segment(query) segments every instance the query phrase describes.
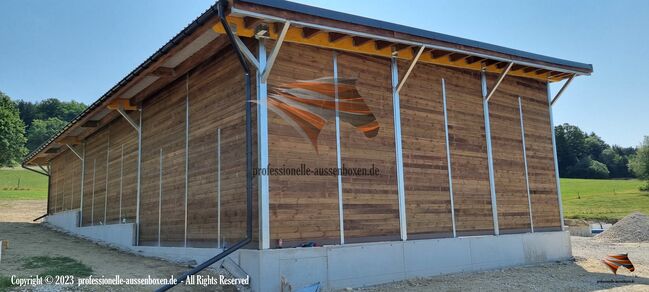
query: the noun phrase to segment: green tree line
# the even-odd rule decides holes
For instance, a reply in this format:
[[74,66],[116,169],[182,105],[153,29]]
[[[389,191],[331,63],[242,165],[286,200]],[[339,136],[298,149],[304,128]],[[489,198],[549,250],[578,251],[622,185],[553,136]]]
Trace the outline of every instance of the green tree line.
[[66,102],[55,98],[51,98],[36,102],[32,102],[21,100],[13,100],[7,95],[0,91],[0,166],[13,166],[20,162],[25,155],[38,147],[61,129],[86,108],[85,104],[74,101]]

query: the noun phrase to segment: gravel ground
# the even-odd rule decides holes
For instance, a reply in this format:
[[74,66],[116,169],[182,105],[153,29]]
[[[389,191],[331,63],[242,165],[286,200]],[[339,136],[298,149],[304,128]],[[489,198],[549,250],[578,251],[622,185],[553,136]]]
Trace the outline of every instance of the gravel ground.
[[[553,291],[649,291],[649,243],[620,243],[602,242],[586,237],[576,237],[571,237],[574,260],[557,263],[550,263],[534,266],[526,266],[472,273],[465,273],[411,280],[353,290],[370,291],[498,291]],[[601,263],[600,259],[610,253],[629,253],[629,257],[635,266],[635,272],[631,273],[623,268],[618,269],[618,276],[613,275],[608,268]],[[618,281],[618,283],[598,283],[598,281],[612,281]],[[632,283],[619,283],[621,281],[632,281]]]
[[595,237],[597,240],[613,242],[649,242],[649,217],[641,213],[635,212],[625,217],[603,232]]

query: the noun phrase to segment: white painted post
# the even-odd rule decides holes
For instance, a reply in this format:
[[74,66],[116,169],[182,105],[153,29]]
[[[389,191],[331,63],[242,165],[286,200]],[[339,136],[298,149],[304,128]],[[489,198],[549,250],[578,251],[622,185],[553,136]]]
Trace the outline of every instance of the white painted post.
[[[262,75],[266,70],[267,59],[266,58],[266,50],[263,39],[259,39],[258,53],[259,67],[257,71],[257,114],[258,150],[259,154],[258,165],[260,169],[269,167],[268,148],[268,129],[267,106],[267,84]],[[259,205],[259,221],[260,243],[260,249],[270,249],[269,215],[269,176],[259,173]]]
[[456,224],[454,205],[454,198],[452,176],[452,167],[451,158],[449,137],[448,130],[448,124],[447,101],[445,82],[445,78],[441,80],[442,88],[443,108],[444,116],[445,138],[445,142],[447,158],[448,177],[449,185],[450,206],[451,210],[452,227],[453,237],[457,237]]
[[560,184],[560,178],[559,173],[557,152],[556,141],[554,129],[553,117],[552,102],[552,98],[550,84],[548,80],[547,85],[547,93],[549,112],[550,124],[550,128],[552,140],[553,152],[556,186],[560,217],[561,230],[564,230],[564,216],[562,202],[562,196]]
[[340,241],[341,245],[345,244],[344,225],[343,193],[342,180],[342,175],[341,171],[342,167],[341,154],[340,126],[339,100],[338,83],[338,75],[337,56],[337,52],[333,51],[333,65],[335,100],[335,117],[336,139],[336,148],[337,166],[338,172],[337,176],[338,198]]
[[520,123],[522,143],[523,158],[524,164],[526,187],[527,194],[528,200],[528,205],[530,221],[531,232],[534,233],[533,216],[530,191],[528,169],[528,165],[527,161],[526,148],[525,133],[523,113],[521,97],[518,97],[519,111]]
[[397,181],[399,209],[400,233],[402,242],[407,240],[407,223],[405,199],[404,172],[403,171],[402,143],[401,138],[400,109],[399,101],[400,99],[399,93],[397,89],[399,85],[398,70],[398,65],[396,57],[392,57],[391,66],[392,64],[393,109],[394,125],[395,153],[396,157]]
[[483,70],[481,74],[482,87],[482,91],[483,99],[482,97],[484,116],[485,132],[487,148],[487,153],[489,173],[490,187],[491,198],[492,206],[492,211],[494,230],[494,235],[499,235],[499,227],[497,205],[495,183],[493,160],[491,137],[490,123],[489,114],[489,107],[487,97],[488,92],[487,87],[486,73]]

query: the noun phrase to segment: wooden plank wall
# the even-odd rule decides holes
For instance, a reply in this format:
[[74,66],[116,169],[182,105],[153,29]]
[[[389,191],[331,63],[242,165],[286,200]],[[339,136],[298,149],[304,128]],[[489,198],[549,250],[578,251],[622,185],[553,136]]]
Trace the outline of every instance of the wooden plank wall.
[[[126,120],[120,117],[111,124],[109,128],[110,142],[108,182],[107,215],[106,223],[108,224],[135,222],[136,213],[135,209],[137,190],[137,132]],[[139,112],[135,111],[130,113],[132,120],[139,121]]]
[[[452,222],[448,175],[442,91],[442,73],[437,66],[421,63],[416,65],[400,93],[402,147],[407,213],[408,238],[415,238],[448,237],[452,236]],[[402,78],[409,66],[410,62],[399,62],[399,74]]]
[[[516,84],[514,77],[506,77],[490,100],[489,104],[491,128],[495,183],[496,189],[500,233],[517,233],[531,231],[531,225],[528,200],[523,153],[518,98],[521,93],[520,86]],[[489,73],[488,80],[489,89],[495,84],[497,76]]]
[[349,78],[356,79],[356,87],[360,95],[376,118],[380,127],[378,135],[372,138],[368,138],[359,130],[347,123],[341,123],[340,128],[342,162],[344,167],[376,168],[380,170],[380,176],[343,176],[343,207],[345,234],[345,242],[364,242],[382,240],[395,240],[400,238],[396,171],[391,74],[391,62],[386,59],[348,53],[341,53],[338,58],[338,74],[340,78]]
[[99,225],[104,219],[104,199],[106,187],[106,160],[108,145],[108,137],[109,135],[108,128],[103,128],[88,138],[86,139],[85,168],[84,185],[82,225]]
[[[291,246],[315,239],[319,243],[339,243],[340,236],[337,176],[270,176],[270,230],[271,246],[276,246],[279,239],[283,240],[284,246]],[[336,153],[335,121],[329,121],[320,133],[317,142],[317,151],[308,140],[279,115],[269,109],[268,120],[269,161],[271,167],[281,167],[300,168],[301,163],[311,168],[337,168]],[[284,43],[269,78],[268,85],[269,93],[275,87],[290,82],[301,80],[311,80],[324,77],[333,77],[333,51],[288,43]],[[268,43],[266,48],[272,48],[274,44]]]
[[456,220],[456,227],[458,235],[493,234],[493,226],[487,152],[482,101],[481,78],[479,73],[460,69],[440,68],[446,81],[449,136],[453,179],[454,201]]
[[63,152],[51,161],[52,172],[50,195],[50,212],[55,213],[79,208],[80,194],[80,173],[81,163],[75,154],[68,150],[64,150]]
[[159,244],[163,246],[179,246],[184,245],[185,187],[185,120],[186,78],[179,78],[154,98],[146,101],[143,106],[142,139],[142,181],[140,231],[140,245]]
[[533,219],[535,231],[550,230],[560,230],[560,216],[556,188],[556,184],[552,144],[552,127],[550,123],[546,84],[538,81],[517,78],[513,79],[516,88],[521,92],[523,106],[530,185]]
[[189,161],[188,246],[205,247],[217,247],[218,228],[217,191],[219,187],[218,180],[218,163],[217,130],[221,130],[220,137],[220,181],[221,221],[220,229],[221,246],[229,246],[245,237],[246,225],[246,160],[245,145],[246,141],[245,130],[245,86],[242,68],[233,51],[228,49],[216,58],[200,66],[189,75]]

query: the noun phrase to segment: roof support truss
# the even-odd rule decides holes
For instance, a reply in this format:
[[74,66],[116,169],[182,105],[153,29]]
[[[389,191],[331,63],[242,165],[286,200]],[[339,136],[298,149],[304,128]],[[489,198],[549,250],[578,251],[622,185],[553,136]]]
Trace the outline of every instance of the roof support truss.
[[490,99],[496,91],[503,80],[508,73],[511,69],[514,63],[512,62],[513,63],[509,63],[503,72],[502,72],[493,88],[491,90],[485,98],[487,103]]
[[418,51],[415,57],[412,61],[404,76],[398,84],[398,86],[396,90],[397,93],[399,93],[415,66],[424,51],[425,47],[426,46],[421,46]]
[[74,148],[72,145],[68,144],[65,145],[70,149],[70,151],[73,153],[82,161],[84,160],[81,154],[75,149]]
[[[551,101],[550,104],[550,106],[554,105],[559,98],[563,93],[565,89],[569,86],[575,76],[576,75],[572,75],[564,84],[559,91]],[[549,87],[549,82],[548,85]]]
[[286,36],[291,23],[289,21],[285,21],[281,31],[273,49],[268,57],[265,70],[263,72],[261,77],[263,82],[267,82],[268,77],[276,59],[282,44]]

